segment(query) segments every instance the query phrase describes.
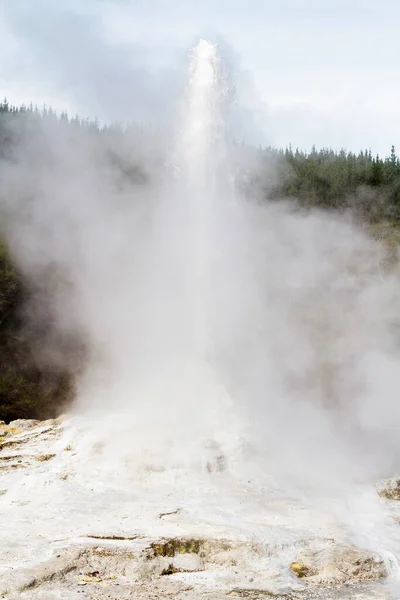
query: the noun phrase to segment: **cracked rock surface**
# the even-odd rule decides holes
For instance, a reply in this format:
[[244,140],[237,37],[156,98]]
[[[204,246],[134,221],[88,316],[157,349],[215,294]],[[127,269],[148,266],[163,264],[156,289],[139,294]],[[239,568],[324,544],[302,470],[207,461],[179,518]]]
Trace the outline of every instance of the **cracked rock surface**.
[[[130,452],[115,452],[112,427],[105,436],[94,434],[87,419],[64,417],[46,422],[20,421],[0,425],[0,597],[12,600],[139,599],[177,598],[184,600],[242,598],[310,599],[315,598],[395,598],[390,583],[393,578],[393,556],[382,548],[356,542],[347,524],[333,518],[331,510],[320,511],[300,499],[274,493],[263,483],[234,478],[231,473],[210,466],[214,457],[207,455],[201,468],[194,473],[178,465],[173,470],[153,464],[150,456],[136,461]],[[386,509],[385,500],[374,491],[377,503],[381,502],[384,519],[388,519],[394,532],[398,530],[392,505]],[[215,465],[221,465],[220,450],[215,448]]]

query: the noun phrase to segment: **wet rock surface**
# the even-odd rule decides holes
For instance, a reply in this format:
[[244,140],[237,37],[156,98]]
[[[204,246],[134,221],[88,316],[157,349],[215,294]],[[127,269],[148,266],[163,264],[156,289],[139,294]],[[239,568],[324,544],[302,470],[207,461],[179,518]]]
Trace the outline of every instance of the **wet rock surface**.
[[291,568],[298,578],[307,581],[320,584],[341,584],[368,581],[378,581],[383,579],[388,576],[387,569],[382,559],[375,555],[361,551],[356,548],[332,544],[332,546],[315,553],[303,553],[296,562],[292,563]]
[[381,497],[386,498],[390,500],[400,501],[400,479],[400,478],[396,478],[398,477],[383,481],[378,483],[377,488],[378,492]]
[[[268,505],[269,513],[244,503],[252,489],[238,486],[238,499],[234,514],[221,508],[225,492],[215,499],[215,489],[210,486],[209,507],[192,503],[190,494],[184,499],[184,486],[175,493],[163,478],[152,488],[155,477],[165,477],[164,472],[147,471],[143,482],[136,479],[127,480],[119,462],[112,464],[108,474],[94,458],[99,441],[95,439],[87,443],[87,430],[79,437],[75,422],[64,418],[45,422],[23,421],[0,425],[0,518],[3,526],[0,547],[0,597],[12,600],[45,600],[89,598],[95,600],[182,598],[188,600],[234,598],[266,599],[392,598],[385,584],[387,568],[380,556],[335,540],[321,520],[317,530],[315,516],[311,514],[305,531],[304,507],[281,504]],[[220,476],[204,468],[206,478]],[[131,473],[132,465],[127,461],[127,473]]]

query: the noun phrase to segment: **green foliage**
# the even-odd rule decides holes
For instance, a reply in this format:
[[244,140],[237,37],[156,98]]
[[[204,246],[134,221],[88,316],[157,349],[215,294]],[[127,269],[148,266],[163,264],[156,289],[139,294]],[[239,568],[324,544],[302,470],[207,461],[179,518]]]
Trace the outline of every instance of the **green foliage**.
[[352,210],[362,221],[375,222],[388,219],[394,221],[400,220],[400,162],[393,145],[390,154],[385,160],[378,156],[372,156],[371,151],[362,151],[358,154],[342,150],[338,152],[324,148],[318,151],[314,148],[308,153],[297,150],[288,149],[279,155],[288,167],[286,174],[268,193],[274,198],[293,197],[306,207],[317,206],[325,209]]
[[7,316],[10,309],[15,302],[18,291],[18,280],[14,269],[11,264],[4,244],[0,240],[0,325]]
[[8,421],[20,418],[48,418],[58,416],[72,395],[72,383],[67,373],[52,372],[48,369],[41,369],[37,366],[29,340],[24,337],[23,323],[21,319],[21,309],[29,300],[29,292],[13,265],[4,243],[0,243],[0,420]]

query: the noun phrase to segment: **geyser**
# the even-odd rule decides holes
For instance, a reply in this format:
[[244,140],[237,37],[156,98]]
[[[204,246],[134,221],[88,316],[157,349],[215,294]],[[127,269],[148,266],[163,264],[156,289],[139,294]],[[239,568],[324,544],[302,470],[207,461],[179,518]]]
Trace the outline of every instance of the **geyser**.
[[[60,121],[24,119],[10,121],[11,132],[19,135],[10,160],[0,162],[1,192],[0,207],[8,242],[21,269],[51,301],[48,309],[55,329],[63,334],[78,332],[85,339],[87,360],[77,381],[77,398],[73,414],[60,440],[54,424],[47,440],[34,432],[24,459],[32,461],[36,476],[16,483],[4,501],[5,538],[14,549],[14,522],[20,526],[20,564],[55,538],[80,539],[90,531],[123,529],[125,535],[108,539],[135,540],[136,528],[145,536],[181,535],[261,539],[263,555],[258,554],[230,575],[244,587],[249,567],[259,589],[277,578],[286,586],[294,586],[289,566],[301,549],[310,550],[310,560],[332,562],[354,554],[335,549],[337,544],[357,543],[363,548],[379,552],[393,572],[400,549],[398,529],[388,518],[374,487],[376,477],[390,475],[399,467],[398,402],[400,346],[398,338],[399,274],[382,272],[383,249],[344,218],[313,211],[305,212],[286,201],[260,203],[239,190],[237,162],[240,157],[228,127],[233,86],[214,45],[201,40],[190,56],[188,83],[179,111],[179,126],[172,134],[167,154],[164,143],[146,148],[130,133],[74,128]],[[127,165],[136,163],[146,172],[146,184],[135,182]],[[15,559],[4,553],[7,573]],[[235,561],[249,550],[239,545]],[[32,457],[39,450],[40,467]],[[48,468],[40,460],[50,456]],[[49,293],[49,267],[53,276]]]
[[[99,414],[101,434],[116,448],[115,461],[122,454],[139,463],[146,452],[165,466],[183,465],[204,470],[204,446],[226,456],[225,469],[232,475],[256,470],[260,480],[267,474],[308,488],[341,489],[343,482],[369,481],[396,468],[400,439],[392,425],[400,418],[396,392],[399,381],[399,344],[397,339],[399,286],[396,274],[382,276],[379,266],[384,250],[346,220],[319,212],[304,212],[284,201],[259,203],[241,193],[236,185],[238,155],[228,125],[234,87],[214,45],[202,40],[190,54],[188,81],[166,157],[164,144],[137,151],[138,141],[130,134],[96,133],[89,128],[75,131],[69,125],[51,121],[13,121],[21,142],[13,151],[13,161],[1,162],[2,196],[1,206],[10,247],[21,267],[40,287],[51,264],[54,273],[51,313],[54,324],[63,332],[80,331],[86,338],[88,361],[77,383],[76,413]],[[120,168],[120,154],[138,161],[146,171],[148,184],[135,184]],[[110,412],[124,431],[109,428]]]

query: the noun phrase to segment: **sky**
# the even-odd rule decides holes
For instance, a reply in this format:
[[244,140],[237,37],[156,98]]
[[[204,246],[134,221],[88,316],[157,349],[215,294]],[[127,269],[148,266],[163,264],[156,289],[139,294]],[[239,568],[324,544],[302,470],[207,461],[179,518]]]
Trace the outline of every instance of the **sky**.
[[185,75],[188,51],[201,37],[218,42],[237,83],[236,107],[243,137],[255,144],[289,145],[307,149],[313,145],[356,150],[369,147],[374,153],[389,154],[392,143],[400,149],[400,54],[397,43],[400,19],[400,1],[388,0],[381,6],[374,0],[113,0],[0,0],[0,93],[15,104],[31,102],[102,120],[137,121],[154,124],[168,118],[179,99]]

